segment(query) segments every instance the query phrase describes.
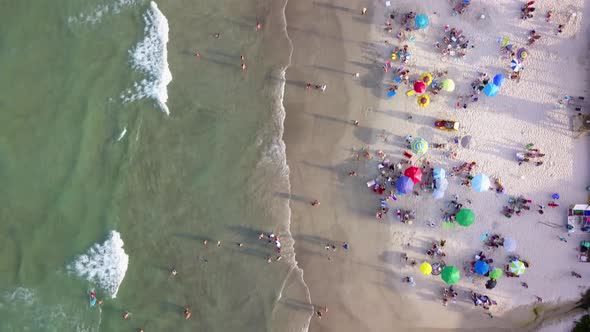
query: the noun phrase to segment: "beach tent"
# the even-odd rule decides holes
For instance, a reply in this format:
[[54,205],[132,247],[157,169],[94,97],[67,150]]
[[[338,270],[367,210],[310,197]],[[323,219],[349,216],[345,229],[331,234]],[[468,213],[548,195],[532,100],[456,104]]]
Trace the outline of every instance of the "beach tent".
[[473,224],[475,220],[475,216],[472,210],[468,209],[462,209],[457,213],[456,218],[456,222],[460,225],[466,227],[467,227]]
[[444,192],[447,190],[448,186],[448,180],[445,178],[434,179],[434,188],[437,190]]
[[433,171],[433,177],[435,180],[438,179],[442,179],[446,178],[446,173],[444,169],[442,168],[434,168]]
[[483,90],[485,95],[488,96],[492,97],[498,94],[499,89],[497,85],[493,83],[489,83],[485,85],[484,90]]
[[419,268],[422,274],[426,275],[430,275],[432,272],[432,268],[431,264],[427,262],[423,262],[420,266]]
[[460,272],[456,267],[452,266],[447,266],[442,270],[441,274],[441,278],[448,284],[454,284],[460,280]]
[[477,192],[484,192],[488,190],[489,190],[491,184],[488,176],[484,174],[478,174],[473,177],[473,178],[471,182],[472,184],[472,188]]
[[503,276],[503,272],[502,269],[498,268],[496,268],[490,272],[489,277],[492,279],[496,280],[502,277]]
[[453,80],[449,79],[445,79],[441,84],[442,89],[445,91],[450,92],[454,91],[455,87],[455,84]]
[[432,193],[434,199],[436,200],[440,199],[444,197],[444,191],[440,190],[434,190]]
[[409,177],[405,176],[401,176],[401,177],[397,179],[395,183],[395,187],[398,193],[401,194],[406,194],[412,192],[414,184],[414,183]]
[[505,79],[504,75],[500,74],[494,75],[493,82],[496,86],[501,87],[505,81]]
[[520,275],[524,273],[526,269],[524,264],[523,262],[518,260],[513,260],[515,261],[510,262],[509,267],[510,272],[511,272],[516,275]]
[[418,29],[422,29],[426,28],[429,24],[429,19],[427,15],[423,14],[417,14],[415,18],[415,24]]
[[412,140],[410,145],[412,152],[416,154],[417,155],[421,155],[425,154],[428,150],[428,143],[423,138],[417,137]]
[[430,102],[430,99],[428,95],[425,94],[418,97],[417,102],[419,106],[424,108],[428,106]]
[[471,135],[467,135],[463,137],[462,137],[460,142],[462,147],[466,148],[470,148],[473,147],[474,143],[474,141]]
[[427,86],[431,85],[433,78],[431,74],[429,73],[423,73],[420,78],[421,81]]
[[511,252],[515,251],[517,247],[517,243],[513,238],[509,237],[505,237],[503,242],[503,246],[506,251]]
[[481,260],[480,260],[476,262],[474,266],[474,270],[476,274],[484,275],[488,273],[489,271],[489,266],[485,261]]
[[404,175],[408,177],[416,184],[420,182],[421,182],[423,173],[422,172],[420,168],[413,166],[411,166],[404,171]]

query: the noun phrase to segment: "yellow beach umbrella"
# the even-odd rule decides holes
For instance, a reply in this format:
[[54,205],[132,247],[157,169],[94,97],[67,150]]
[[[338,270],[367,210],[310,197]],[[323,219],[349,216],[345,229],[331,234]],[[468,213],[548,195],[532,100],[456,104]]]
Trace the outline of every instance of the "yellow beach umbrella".
[[429,73],[423,73],[420,80],[426,84],[427,86],[431,85],[433,79],[431,74]]
[[424,107],[424,108],[428,106],[430,102],[430,99],[428,95],[425,94],[418,97],[417,102],[420,107]]
[[430,275],[432,272],[432,268],[431,264],[427,262],[423,262],[420,266],[419,268],[421,273],[425,275]]

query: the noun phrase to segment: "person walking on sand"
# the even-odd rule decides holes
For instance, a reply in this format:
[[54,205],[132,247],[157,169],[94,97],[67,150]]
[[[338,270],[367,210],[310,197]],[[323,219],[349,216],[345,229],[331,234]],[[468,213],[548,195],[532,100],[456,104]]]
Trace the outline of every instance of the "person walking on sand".
[[361,15],[365,15],[367,12],[367,8],[365,7],[363,7],[361,11]]
[[316,310],[316,314],[318,317],[318,319],[321,319],[323,315],[324,314],[328,312],[328,308],[326,307],[322,308],[320,307]]
[[311,204],[313,206],[318,206],[320,205],[320,201],[316,199],[317,200],[312,201]]

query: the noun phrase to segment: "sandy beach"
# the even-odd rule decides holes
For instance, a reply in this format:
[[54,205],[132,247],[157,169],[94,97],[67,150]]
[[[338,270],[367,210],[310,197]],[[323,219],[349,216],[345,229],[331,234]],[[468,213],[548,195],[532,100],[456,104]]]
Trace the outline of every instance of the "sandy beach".
[[[579,243],[590,237],[578,229],[572,234],[565,231],[569,204],[587,204],[590,167],[588,136],[578,137],[570,125],[577,112],[557,105],[563,95],[588,96],[588,7],[582,0],[566,0],[556,4],[537,3],[534,18],[520,20],[520,7],[526,3],[501,0],[491,5],[475,0],[461,15],[452,15],[451,1],[393,1],[389,7],[385,1],[290,1],[287,6],[287,29],[294,48],[291,64],[286,74],[285,107],[286,111],[285,138],[291,185],[292,230],[296,255],[316,309],[328,308],[321,319],[313,318],[309,331],[392,331],[478,330],[483,331],[518,330],[534,319],[532,306],[548,308],[577,299],[590,283],[590,265],[578,261]],[[448,176],[456,166],[476,161],[475,174],[482,173],[501,182],[506,193],[478,192],[461,184],[459,177],[448,177],[449,185],[444,197],[436,201],[430,192],[414,187],[419,195],[409,194],[387,202],[390,210],[381,220],[375,217],[382,197],[372,192],[365,183],[379,177],[378,164],[387,158],[394,164],[403,159],[406,135],[423,138],[431,144],[427,154],[411,157],[412,165],[446,169]],[[454,79],[456,90],[432,95],[429,107],[419,108],[416,96],[405,96],[412,86],[399,83],[396,97],[386,97],[400,62],[395,60],[386,74],[383,69],[394,48],[407,45],[413,56],[405,67],[411,69],[409,79],[416,80],[424,72],[448,71],[444,78]],[[457,98],[472,94],[471,83],[481,74],[511,76],[510,59],[500,53],[502,40],[508,40],[516,48],[525,47],[529,55],[522,63],[523,69],[519,81],[507,79],[494,98],[479,93],[477,102]],[[442,291],[447,285],[437,276],[420,274],[418,264],[432,260],[425,251],[444,238],[445,263],[461,269],[461,280],[453,286],[458,294],[456,303],[442,304]],[[510,254],[519,254],[530,266],[519,278],[501,278],[494,289],[485,289],[485,276],[470,275],[466,269],[480,251],[494,260],[493,267],[504,268]],[[443,56],[435,45],[445,36],[445,25],[462,31],[473,47],[467,48],[465,57]],[[454,198],[476,214],[476,222],[469,227],[442,228],[442,212]],[[427,14],[431,22],[427,28],[406,33],[404,42],[396,38],[403,15],[411,11]],[[530,210],[508,219],[501,213],[509,198],[520,196],[532,201]],[[516,156],[530,142],[544,153],[542,166],[526,163],[519,166]],[[489,249],[484,243],[486,234],[513,238],[519,244],[515,252],[507,253],[502,247]],[[470,290],[490,297],[498,303],[488,310],[474,306],[469,297]],[[433,126],[437,119],[459,121],[458,132],[441,131]],[[416,210],[415,222],[410,225],[397,221],[395,210]],[[474,143],[469,149],[454,143],[454,137],[472,136]],[[532,45],[527,45],[527,35],[534,29],[542,37]],[[558,207],[548,207],[552,193],[559,193]],[[326,85],[326,90],[306,89],[306,83]],[[386,23],[393,11],[392,31],[388,33]],[[402,281],[408,276],[415,278],[414,287]],[[552,22],[545,21],[548,10],[553,11]],[[564,25],[562,33],[556,33],[560,23]],[[571,272],[579,273],[583,278],[573,278]],[[443,148],[434,148],[434,143],[447,145]],[[361,15],[363,6],[369,10]],[[364,150],[371,158],[363,157]]]

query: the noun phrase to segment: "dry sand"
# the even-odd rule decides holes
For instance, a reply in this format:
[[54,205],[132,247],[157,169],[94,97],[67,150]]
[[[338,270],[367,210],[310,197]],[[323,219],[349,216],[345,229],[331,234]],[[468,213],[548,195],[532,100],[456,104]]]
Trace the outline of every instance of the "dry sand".
[[[520,2],[501,0],[490,3],[475,0],[467,13],[452,17],[450,2],[441,0],[393,1],[394,7],[385,8],[385,1],[290,1],[287,7],[288,33],[294,44],[292,64],[288,70],[285,103],[287,115],[285,137],[291,181],[292,230],[296,253],[315,306],[330,309],[321,320],[313,318],[310,331],[441,331],[445,329],[513,330],[519,324],[533,318],[523,306],[534,304],[538,295],[547,303],[574,300],[590,283],[590,265],[577,262],[577,245],[590,237],[578,231],[562,243],[568,204],[587,202],[588,194],[584,189],[590,182],[589,142],[587,137],[576,139],[570,129],[571,110],[555,107],[560,95],[588,95],[588,40],[590,7],[581,0],[560,1],[559,7],[539,2],[535,18],[525,21],[518,19]],[[392,209],[411,208],[417,211],[416,223],[409,225],[398,223],[393,212],[380,221],[374,217],[380,198],[368,190],[365,183],[377,175],[377,159],[358,161],[356,151],[364,147],[373,153],[382,149],[394,163],[400,159],[406,135],[420,136],[431,142],[449,144],[454,134],[433,128],[436,118],[459,120],[462,126],[458,135],[472,134],[477,144],[471,149],[457,148],[458,158],[448,159],[448,151],[431,148],[425,157],[433,166],[448,169],[467,161],[478,161],[477,171],[502,180],[508,194],[477,193],[460,185],[458,179],[450,179],[446,197],[436,202],[429,194],[403,197],[392,204]],[[445,262],[463,269],[477,251],[485,249],[479,237],[485,233],[498,233],[518,240],[517,253],[532,263],[522,278],[502,278],[494,290],[485,290],[485,277],[464,278],[456,285],[460,301],[443,308],[440,294],[445,285],[439,277],[421,275],[417,268],[405,264],[400,257],[403,252],[419,262],[429,259],[425,252],[431,241],[447,239]],[[411,10],[428,14],[432,22],[427,29],[414,33],[415,42],[407,42],[413,54],[412,73],[446,69],[457,86],[455,91],[434,96],[428,109],[418,108],[415,97],[405,97],[406,87],[402,85],[394,99],[383,98],[392,74],[384,75],[382,67],[393,46],[399,45],[394,36],[383,31],[383,25],[392,8],[401,14]],[[501,59],[497,38],[507,36],[518,46],[525,45],[529,29],[536,29],[543,37],[530,48],[521,82],[507,81],[495,98],[479,96],[479,102],[459,111],[454,107],[457,96],[467,94],[478,71],[509,74],[509,59]],[[476,223],[469,228],[441,229],[439,211],[455,193],[464,204],[468,198],[477,217]],[[442,38],[445,23],[461,29],[475,45],[462,60],[442,59],[433,44]],[[519,217],[506,218],[500,213],[508,196],[521,194],[533,200],[533,209]],[[514,153],[531,141],[546,154],[544,166],[517,165]],[[465,294],[469,290],[485,293],[500,303],[492,308],[493,319],[480,307],[474,307]],[[536,204],[547,205],[553,192],[561,193],[560,208],[547,208],[542,216],[535,211]],[[502,267],[508,255],[500,248],[486,253]],[[325,92],[304,89],[307,82],[328,85]],[[413,276],[418,284],[414,288],[401,281],[404,276]],[[554,33],[558,23],[567,21],[565,32],[558,36]],[[549,8],[554,11],[553,24],[545,22],[544,15]],[[327,243],[338,245],[338,251],[325,250]],[[583,275],[582,279],[571,278],[572,269]],[[312,207],[310,201],[320,199],[321,205]],[[348,251],[341,247],[343,240],[351,245]],[[362,6],[370,9],[366,15],[360,15]],[[348,177],[350,170],[355,170],[359,176]],[[528,290],[520,286],[521,280],[529,284]],[[435,229],[428,226],[430,220],[437,222]],[[578,14],[568,20],[568,11]],[[359,126],[352,126],[353,118],[360,122]]]

